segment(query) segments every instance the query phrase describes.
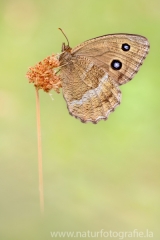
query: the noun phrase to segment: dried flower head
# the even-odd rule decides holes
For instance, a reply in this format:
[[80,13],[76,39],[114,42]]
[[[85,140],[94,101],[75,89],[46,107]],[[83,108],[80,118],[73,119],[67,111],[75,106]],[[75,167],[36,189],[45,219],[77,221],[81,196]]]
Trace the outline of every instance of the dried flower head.
[[57,55],[52,54],[52,55],[46,58],[37,64],[34,67],[30,67],[28,72],[27,72],[26,76],[29,80],[29,83],[34,83],[34,86],[38,89],[42,89],[46,92],[48,92],[53,89],[54,90],[58,93],[60,92],[60,88],[62,87],[60,77],[56,75],[56,68],[59,67],[59,63]]

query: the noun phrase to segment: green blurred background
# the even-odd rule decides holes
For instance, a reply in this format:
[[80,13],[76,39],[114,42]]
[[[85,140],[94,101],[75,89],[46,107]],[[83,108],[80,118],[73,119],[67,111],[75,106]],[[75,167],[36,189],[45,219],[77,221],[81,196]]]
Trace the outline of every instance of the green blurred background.
[[[159,226],[160,218],[160,65],[160,0],[149,1],[143,0],[130,1],[126,0],[46,0],[0,0],[0,77],[1,81],[0,94],[0,209],[0,239],[8,240],[51,239],[50,231],[99,231],[103,229],[107,231],[132,231],[136,229],[144,232],[147,228],[155,234],[153,239],[160,240],[160,234]],[[102,121],[95,125],[90,123],[84,124],[69,115],[62,94],[53,93],[54,102],[48,94],[40,92],[43,163],[45,206],[45,214],[41,216],[39,208],[38,174],[37,151],[35,97],[35,91],[33,86],[29,84],[25,76],[29,66],[33,66],[47,56],[61,51],[61,45],[65,40],[58,27],[62,28],[68,37],[72,48],[87,39],[106,34],[123,32],[143,35],[149,39],[151,46],[150,52],[139,72],[132,81],[121,87],[123,93],[121,106],[112,113],[107,121]]]

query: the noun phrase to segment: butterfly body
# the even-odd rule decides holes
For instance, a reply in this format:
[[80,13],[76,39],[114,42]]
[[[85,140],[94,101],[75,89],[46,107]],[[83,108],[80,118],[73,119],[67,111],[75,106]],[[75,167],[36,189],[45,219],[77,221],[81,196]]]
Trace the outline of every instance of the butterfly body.
[[62,49],[63,51],[59,58],[61,69],[60,75],[62,80],[62,84],[63,94],[66,101],[69,113],[84,122],[89,122],[96,123],[102,119],[107,119],[110,113],[120,104],[121,96],[121,92],[118,86],[126,83],[133,78],[135,74],[139,69],[149,50],[149,43],[146,38],[138,35],[124,34],[114,34],[110,35],[106,35],[88,40],[84,42],[72,49],[68,46],[62,45]]

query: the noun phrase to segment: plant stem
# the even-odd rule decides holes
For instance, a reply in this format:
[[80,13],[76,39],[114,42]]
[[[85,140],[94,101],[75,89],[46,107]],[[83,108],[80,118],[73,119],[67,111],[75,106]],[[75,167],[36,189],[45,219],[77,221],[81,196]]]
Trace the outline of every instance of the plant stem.
[[39,182],[39,189],[40,205],[40,209],[42,214],[44,211],[44,202],[43,185],[43,176],[42,159],[42,153],[41,138],[41,134],[40,117],[40,109],[39,92],[37,88],[36,89],[36,107],[37,123],[37,133],[38,149],[38,166]]

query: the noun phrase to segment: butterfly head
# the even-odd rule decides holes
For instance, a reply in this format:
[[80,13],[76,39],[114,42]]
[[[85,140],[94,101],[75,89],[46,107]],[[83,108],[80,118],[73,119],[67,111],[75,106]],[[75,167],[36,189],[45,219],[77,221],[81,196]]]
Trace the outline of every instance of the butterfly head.
[[65,43],[62,43],[62,52],[71,52],[71,48],[72,49],[69,45],[65,45]]
[[72,48],[70,48],[69,43],[69,41],[67,37],[61,28],[58,29],[62,32],[62,33],[66,39],[67,40],[67,44],[66,46],[64,42],[62,45],[62,52],[69,52],[70,53]]

